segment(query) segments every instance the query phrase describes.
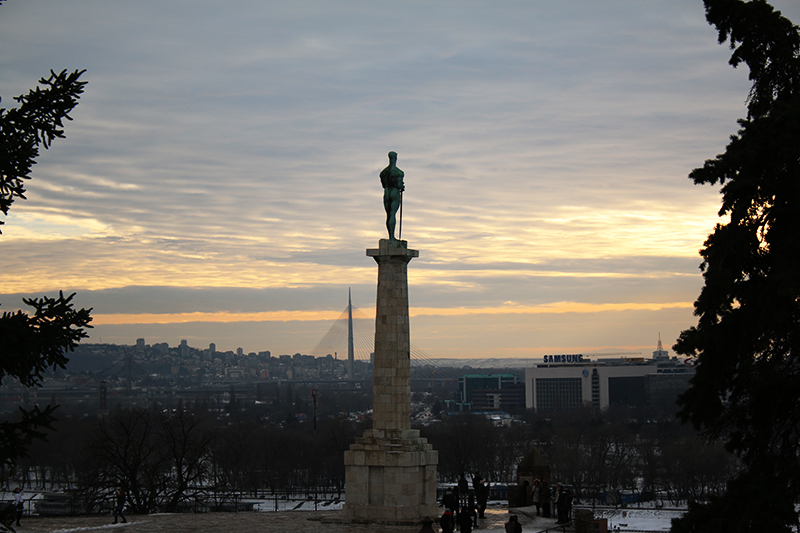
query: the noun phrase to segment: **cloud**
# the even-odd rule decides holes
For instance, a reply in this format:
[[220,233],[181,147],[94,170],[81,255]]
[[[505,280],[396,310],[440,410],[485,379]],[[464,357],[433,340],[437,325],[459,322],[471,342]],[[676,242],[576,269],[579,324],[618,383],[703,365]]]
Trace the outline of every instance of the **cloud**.
[[[673,335],[692,324],[691,313],[668,308],[670,302],[692,302],[702,285],[697,252],[717,221],[718,191],[692,185],[686,174],[722,150],[743,111],[749,84],[746,72],[728,67],[729,49],[716,43],[716,32],[705,23],[702,4],[694,0],[630,2],[340,2],[268,3],[239,0],[220,6],[189,1],[116,3],[88,0],[75,4],[29,0],[0,6],[1,84],[6,107],[52,68],[85,68],[88,85],[63,138],[41,154],[25,201],[15,204],[0,237],[4,307],[17,305],[18,295],[72,289],[99,317],[172,316],[174,322],[146,328],[154,334],[177,335],[180,328],[242,344],[263,342],[259,327],[250,332],[243,324],[280,323],[273,342],[296,343],[339,307],[348,286],[369,306],[375,293],[375,265],[363,252],[386,234],[378,175],[389,150],[397,150],[408,188],[404,197],[403,237],[422,253],[410,266],[412,308],[435,310],[414,319],[432,346],[452,354],[477,323],[471,313],[515,306],[549,312],[492,313],[492,329],[528,327],[529,321],[578,332],[547,345],[584,347],[608,337],[590,334],[598,316],[614,316],[620,345],[642,328],[641,316],[664,317]],[[106,339],[136,335],[138,323],[102,325]],[[796,1],[774,2],[791,18],[800,19]],[[550,312],[565,302],[585,306],[579,312]],[[508,352],[532,346],[509,341]],[[225,328],[211,328],[215,316]]]
[[[128,325],[151,324],[171,324],[193,322],[227,323],[234,322],[277,322],[335,320],[342,314],[338,311],[295,311],[278,311],[237,313],[227,312],[155,313],[127,314],[93,314],[93,325]],[[425,316],[505,315],[512,314],[517,315],[575,313],[593,313],[609,311],[638,310],[656,310],[675,308],[692,308],[692,302],[645,303],[614,303],[592,304],[577,302],[558,302],[537,306],[521,306],[507,301],[505,306],[490,308],[412,308],[409,312],[410,316],[418,317]],[[374,310],[371,317],[374,321]]]

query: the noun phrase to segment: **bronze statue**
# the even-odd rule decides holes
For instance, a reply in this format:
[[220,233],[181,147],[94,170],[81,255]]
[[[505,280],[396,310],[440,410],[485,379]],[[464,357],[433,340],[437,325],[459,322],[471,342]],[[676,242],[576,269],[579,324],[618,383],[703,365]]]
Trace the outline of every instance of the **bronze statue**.
[[404,190],[404,172],[396,167],[397,153],[391,150],[388,154],[390,164],[380,172],[381,183],[384,189],[384,197],[383,199],[387,217],[386,221],[386,225],[391,242],[397,240],[394,235],[396,223],[396,215],[399,208],[401,215],[401,232],[402,230],[402,193]]

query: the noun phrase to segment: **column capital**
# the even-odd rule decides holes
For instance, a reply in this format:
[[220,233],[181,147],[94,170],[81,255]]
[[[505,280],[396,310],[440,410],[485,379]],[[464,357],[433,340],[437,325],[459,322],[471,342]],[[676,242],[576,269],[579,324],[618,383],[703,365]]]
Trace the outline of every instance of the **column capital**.
[[406,240],[399,240],[379,239],[379,249],[366,249],[366,255],[372,257],[377,261],[381,258],[405,258],[407,262],[414,258],[419,257],[419,250],[408,249]]

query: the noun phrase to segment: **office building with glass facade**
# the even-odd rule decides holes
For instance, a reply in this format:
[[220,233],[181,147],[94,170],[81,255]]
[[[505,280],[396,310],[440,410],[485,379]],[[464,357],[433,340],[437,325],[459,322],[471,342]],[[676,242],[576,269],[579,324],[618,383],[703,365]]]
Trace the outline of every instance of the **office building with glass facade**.
[[647,360],[642,358],[590,361],[587,357],[545,356],[559,358],[549,359],[543,361],[571,361],[554,363],[547,362],[525,370],[526,408],[541,411],[567,410],[585,406],[601,410],[616,405],[624,405],[634,407],[652,406],[669,409],[674,405],[678,395],[688,388],[688,381],[694,373],[693,368],[675,359],[662,358]]

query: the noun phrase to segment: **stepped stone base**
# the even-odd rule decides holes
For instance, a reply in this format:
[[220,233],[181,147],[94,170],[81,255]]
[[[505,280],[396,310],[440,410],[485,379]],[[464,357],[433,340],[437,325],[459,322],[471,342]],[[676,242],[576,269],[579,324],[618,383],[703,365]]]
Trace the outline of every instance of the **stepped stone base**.
[[426,440],[420,437],[418,430],[373,430],[365,431],[364,436],[356,441],[345,454],[346,484],[346,497],[343,513],[347,520],[386,523],[406,523],[418,521],[426,516],[435,517],[438,513],[436,501],[436,474],[438,454]]

